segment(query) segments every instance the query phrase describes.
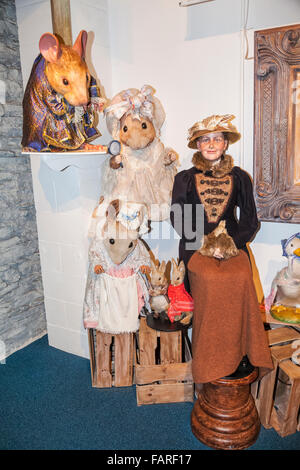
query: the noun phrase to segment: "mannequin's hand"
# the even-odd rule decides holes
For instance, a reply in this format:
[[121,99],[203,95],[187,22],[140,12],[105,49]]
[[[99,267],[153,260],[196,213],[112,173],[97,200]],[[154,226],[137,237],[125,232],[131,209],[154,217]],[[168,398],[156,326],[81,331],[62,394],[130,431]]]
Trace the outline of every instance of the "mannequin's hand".
[[224,257],[222,254],[220,249],[218,247],[215,251],[213,256],[218,259],[223,259]]

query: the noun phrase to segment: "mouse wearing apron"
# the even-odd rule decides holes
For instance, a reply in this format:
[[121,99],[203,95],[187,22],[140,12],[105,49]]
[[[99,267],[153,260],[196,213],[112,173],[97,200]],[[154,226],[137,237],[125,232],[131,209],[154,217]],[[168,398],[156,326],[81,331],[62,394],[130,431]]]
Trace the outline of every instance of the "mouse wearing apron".
[[96,229],[95,235],[91,242],[89,253],[89,266],[84,304],[83,319],[85,328],[95,328],[105,333],[118,334],[136,332],[139,328],[139,316],[143,308],[150,309],[149,302],[149,295],[145,278],[146,273],[150,271],[150,254],[139,237],[148,231],[146,209],[143,205],[115,200],[110,203],[106,216],[105,224],[99,224],[99,230]]

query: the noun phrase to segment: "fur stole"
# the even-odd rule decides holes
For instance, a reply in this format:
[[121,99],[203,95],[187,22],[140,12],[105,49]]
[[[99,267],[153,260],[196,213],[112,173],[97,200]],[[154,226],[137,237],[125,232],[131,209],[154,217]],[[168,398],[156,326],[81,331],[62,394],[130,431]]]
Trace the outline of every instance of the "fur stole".
[[226,154],[221,156],[220,162],[213,166],[212,163],[204,158],[200,152],[196,152],[193,156],[192,161],[193,165],[199,170],[200,170],[204,173],[209,172],[206,176],[212,176],[217,178],[221,178],[230,173],[234,165],[233,162],[233,158],[229,155]]
[[223,219],[216,228],[216,229],[207,235],[204,235],[203,244],[199,251],[203,256],[213,257],[216,249],[219,249],[223,259],[228,259],[238,255],[239,251],[236,246],[233,239],[228,233],[226,229],[226,223]]

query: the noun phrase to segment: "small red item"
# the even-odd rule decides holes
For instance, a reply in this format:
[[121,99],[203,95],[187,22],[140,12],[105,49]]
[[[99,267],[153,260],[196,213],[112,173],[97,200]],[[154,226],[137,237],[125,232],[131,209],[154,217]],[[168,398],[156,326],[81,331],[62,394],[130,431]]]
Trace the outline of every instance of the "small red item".
[[179,315],[183,312],[192,312],[194,309],[194,302],[192,298],[185,288],[182,282],[179,286],[170,285],[168,288],[168,295],[170,302],[170,306],[168,310],[167,314],[172,324],[174,321],[174,317]]

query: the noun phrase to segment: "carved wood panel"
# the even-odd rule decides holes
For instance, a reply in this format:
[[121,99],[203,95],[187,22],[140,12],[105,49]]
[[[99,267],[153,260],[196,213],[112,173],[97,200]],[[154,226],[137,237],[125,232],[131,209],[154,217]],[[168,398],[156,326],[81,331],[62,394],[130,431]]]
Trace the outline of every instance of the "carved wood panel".
[[254,190],[259,219],[263,221],[300,223],[300,25],[287,26],[255,32],[255,50],[254,79],[255,87],[254,94],[255,98],[254,117]]

